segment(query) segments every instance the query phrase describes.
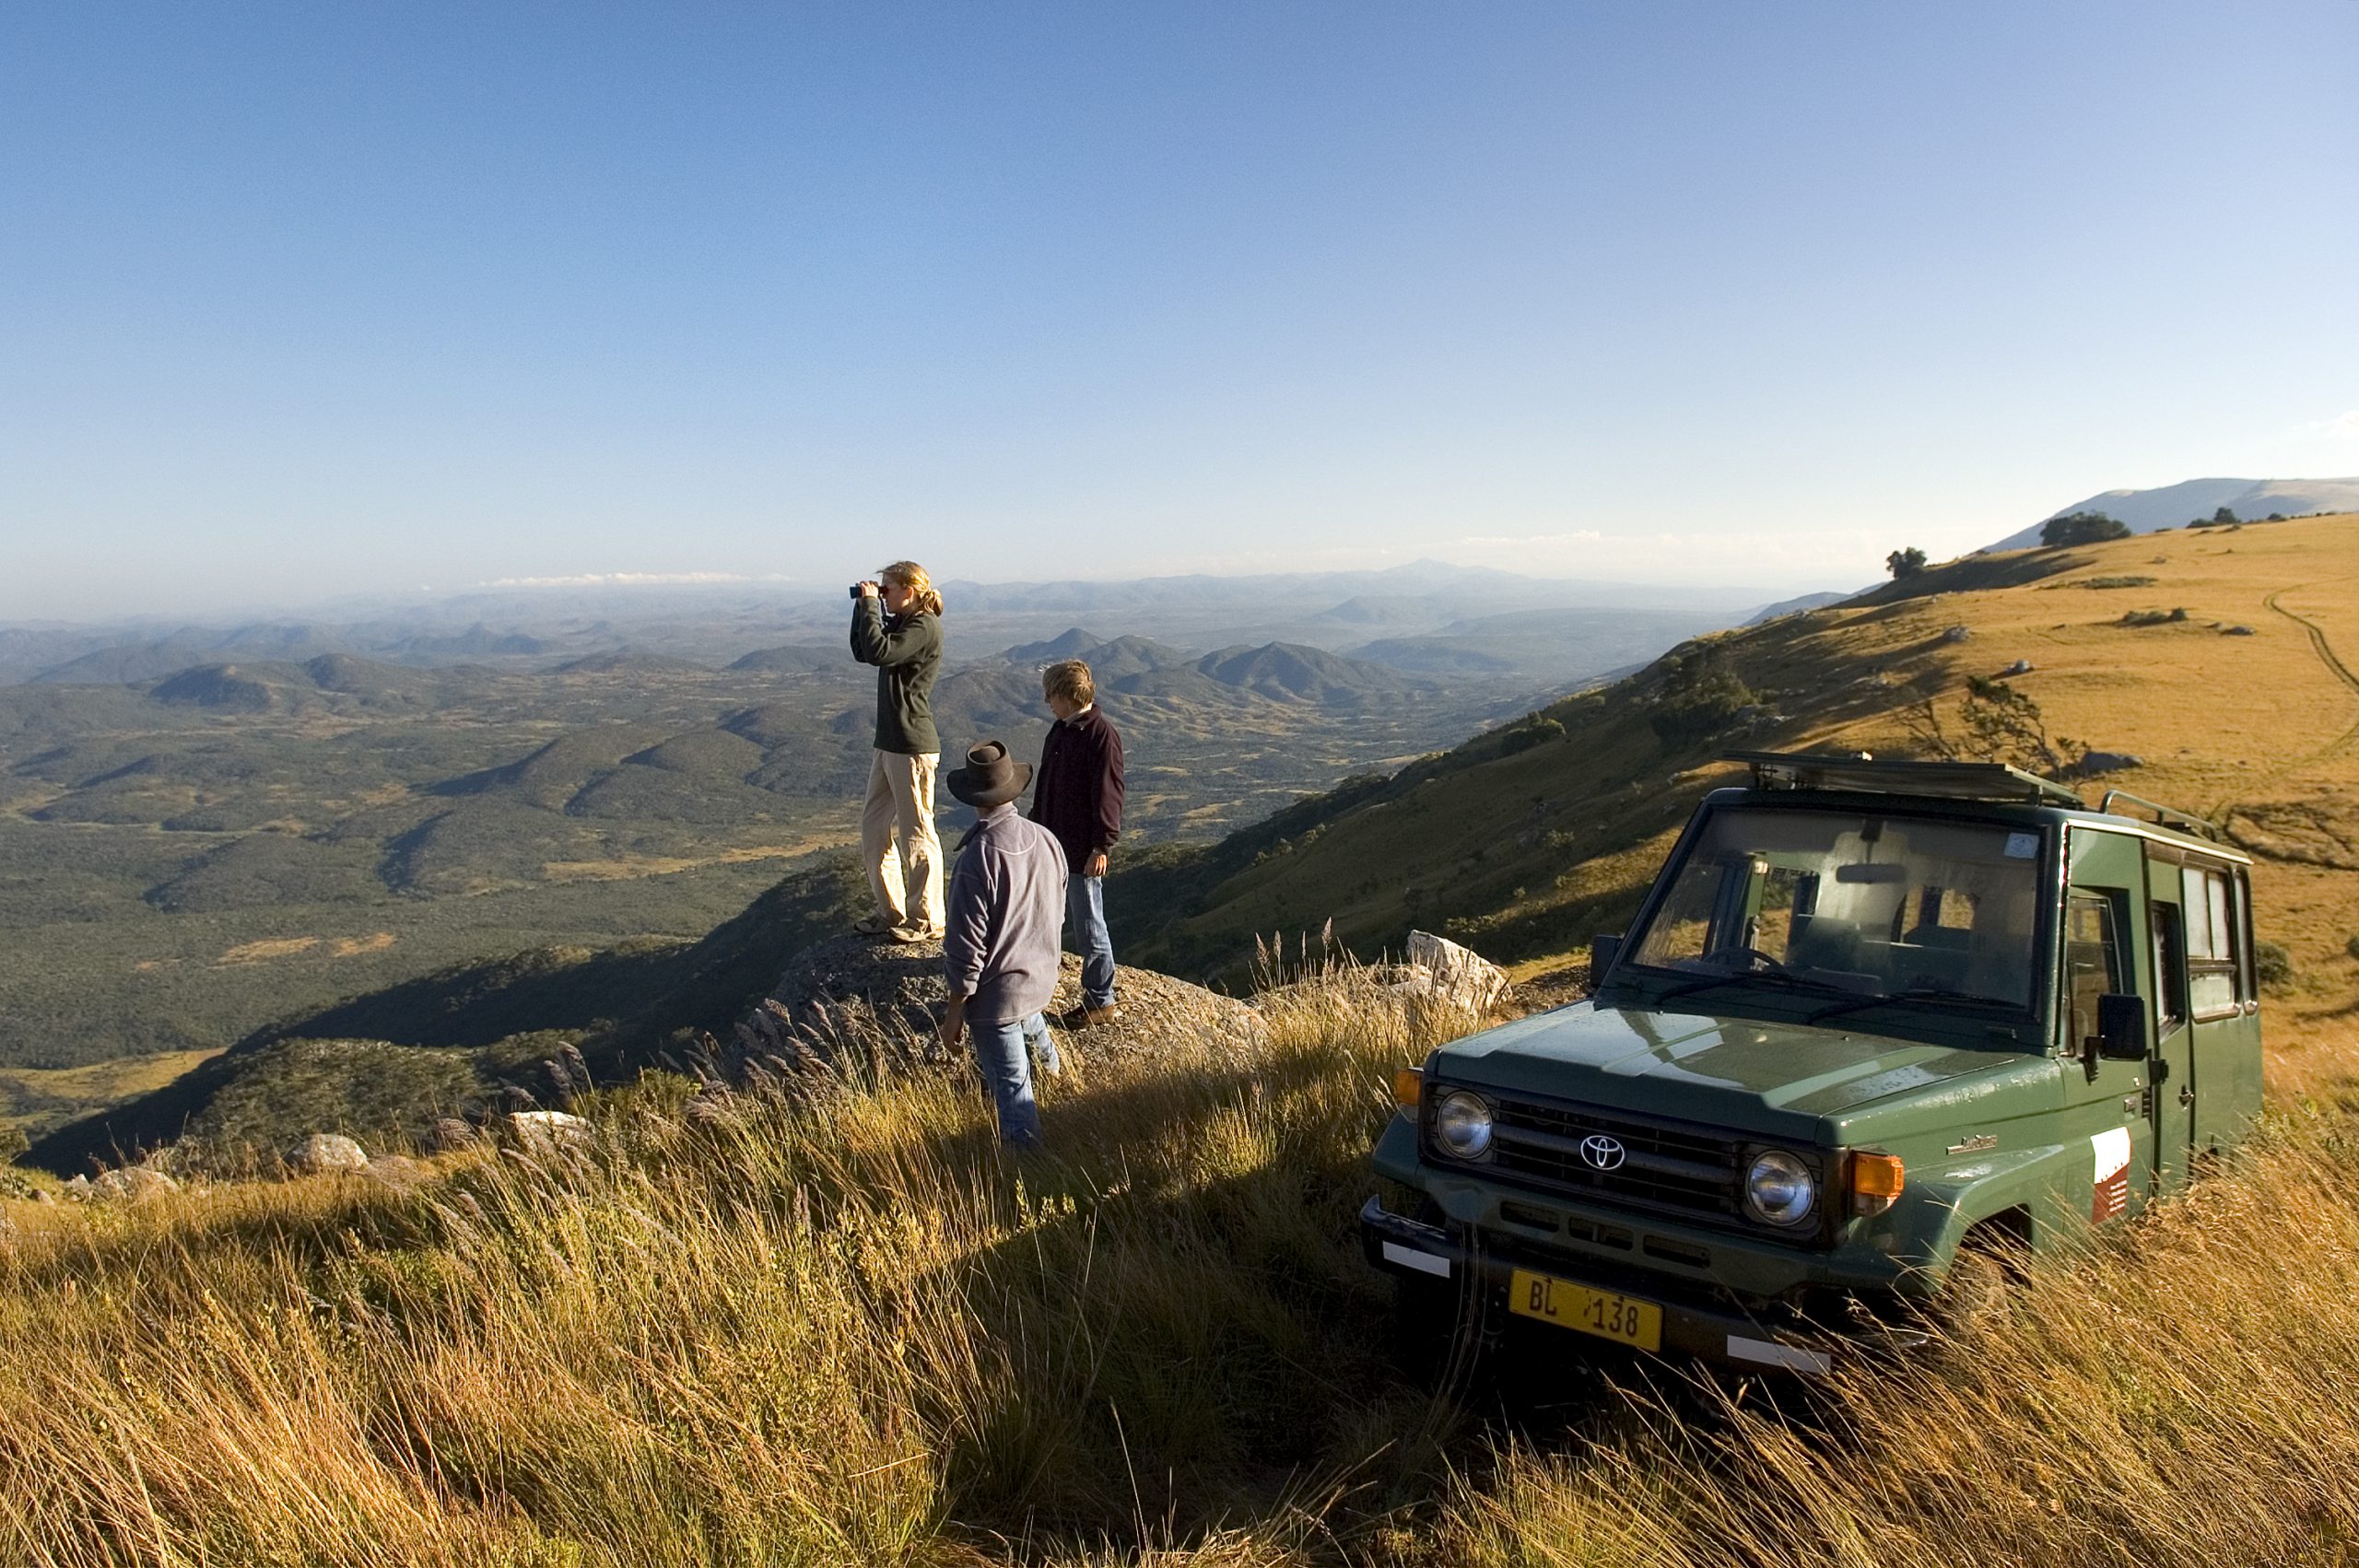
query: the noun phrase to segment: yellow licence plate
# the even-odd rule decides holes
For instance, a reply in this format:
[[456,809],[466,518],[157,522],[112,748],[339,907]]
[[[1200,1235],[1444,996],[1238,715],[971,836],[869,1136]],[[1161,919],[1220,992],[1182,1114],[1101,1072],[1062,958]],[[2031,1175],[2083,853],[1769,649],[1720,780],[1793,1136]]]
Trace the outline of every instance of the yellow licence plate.
[[1513,1313],[1651,1352],[1661,1350],[1662,1310],[1658,1305],[1518,1269],[1512,1272],[1508,1304]]

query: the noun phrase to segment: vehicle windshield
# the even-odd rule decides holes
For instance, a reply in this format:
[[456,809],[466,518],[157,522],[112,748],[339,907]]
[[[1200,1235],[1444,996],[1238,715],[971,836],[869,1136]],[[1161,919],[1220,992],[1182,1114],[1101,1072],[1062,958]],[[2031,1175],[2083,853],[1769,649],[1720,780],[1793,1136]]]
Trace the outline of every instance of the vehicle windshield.
[[1668,893],[1645,927],[1633,932],[1625,952],[1637,965],[1690,975],[1708,985],[1721,977],[1759,976],[1863,997],[1899,995],[1998,1002],[2027,1010],[2033,1005],[2040,836],[2036,832],[1903,815],[1739,806],[1715,809],[1674,870]]

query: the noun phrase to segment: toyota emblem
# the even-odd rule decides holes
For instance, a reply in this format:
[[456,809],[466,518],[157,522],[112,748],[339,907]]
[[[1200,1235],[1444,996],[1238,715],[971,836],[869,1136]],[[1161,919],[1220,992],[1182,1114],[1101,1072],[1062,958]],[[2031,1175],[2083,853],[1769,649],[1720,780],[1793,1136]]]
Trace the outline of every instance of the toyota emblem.
[[1606,1135],[1592,1135],[1584,1139],[1579,1147],[1581,1157],[1588,1165],[1601,1172],[1615,1170],[1625,1163],[1625,1148],[1619,1140]]

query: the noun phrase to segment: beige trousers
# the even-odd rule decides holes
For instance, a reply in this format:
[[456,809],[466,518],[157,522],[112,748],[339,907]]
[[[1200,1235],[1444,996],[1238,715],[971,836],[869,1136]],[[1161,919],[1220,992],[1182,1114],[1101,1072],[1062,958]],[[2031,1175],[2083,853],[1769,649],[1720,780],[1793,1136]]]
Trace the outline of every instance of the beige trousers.
[[941,847],[933,823],[937,754],[907,755],[874,751],[862,822],[862,851],[878,913],[897,924],[940,930],[944,924],[944,876]]

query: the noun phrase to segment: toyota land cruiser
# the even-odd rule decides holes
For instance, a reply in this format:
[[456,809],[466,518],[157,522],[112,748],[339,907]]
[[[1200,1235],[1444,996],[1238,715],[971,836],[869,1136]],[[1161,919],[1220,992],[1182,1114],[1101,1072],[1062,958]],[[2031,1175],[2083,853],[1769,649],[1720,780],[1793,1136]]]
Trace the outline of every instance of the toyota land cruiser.
[[1403,1312],[1459,1318],[1469,1305],[1645,1350],[1807,1373],[1826,1371],[1846,1330],[1902,1329],[1965,1293],[2010,1247],[2046,1248],[2086,1226],[2114,1222],[2185,1183],[2198,1158],[2236,1140],[2260,1106],[2262,1067],[2247,859],[2200,821],[2114,790],[2093,811],[2069,788],[2002,766],[1745,753],[1752,782],[1704,799],[1624,937],[1597,940],[1591,999],[1461,1038],[1402,1074],[1372,1163],[1407,1195],[1396,1213],[1372,1197],[1360,1216],[1367,1258],[1401,1279]]

